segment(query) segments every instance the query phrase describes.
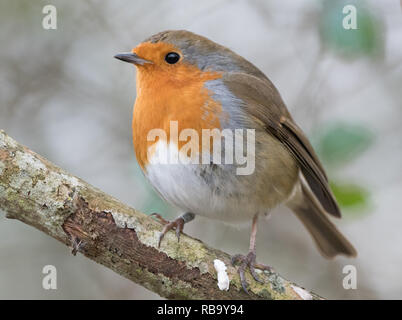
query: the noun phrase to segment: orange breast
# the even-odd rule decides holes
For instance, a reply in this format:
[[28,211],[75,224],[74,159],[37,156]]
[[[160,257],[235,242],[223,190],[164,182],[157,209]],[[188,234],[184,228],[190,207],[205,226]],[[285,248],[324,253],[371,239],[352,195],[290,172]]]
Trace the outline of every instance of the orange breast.
[[[196,130],[199,136],[202,137],[202,129],[221,129],[220,119],[222,115],[222,107],[220,103],[212,99],[212,94],[203,86],[206,81],[220,78],[221,74],[213,72],[203,72],[194,66],[186,64],[181,64],[170,72],[158,69],[158,67],[150,65],[145,68],[138,68],[137,77],[137,97],[134,107],[132,127],[133,131],[133,141],[137,160],[142,169],[145,170],[148,163],[147,152],[148,148],[156,142],[154,141],[147,141],[147,136],[150,130],[155,129],[161,129],[165,131],[169,142],[170,136],[170,121],[177,121],[179,134],[181,130],[189,128]],[[180,148],[187,141],[181,141],[178,146]]]

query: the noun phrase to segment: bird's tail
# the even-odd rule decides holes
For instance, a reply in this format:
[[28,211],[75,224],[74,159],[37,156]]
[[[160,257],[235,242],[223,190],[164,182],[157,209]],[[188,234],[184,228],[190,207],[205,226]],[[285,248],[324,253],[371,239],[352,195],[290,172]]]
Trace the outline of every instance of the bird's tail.
[[344,237],[333,223],[329,220],[328,215],[316,199],[305,183],[303,178],[301,179],[299,184],[296,188],[294,196],[289,200],[287,204],[301,221],[308,230],[315,242],[321,254],[327,258],[332,258],[339,254],[351,257],[358,255],[352,244]]

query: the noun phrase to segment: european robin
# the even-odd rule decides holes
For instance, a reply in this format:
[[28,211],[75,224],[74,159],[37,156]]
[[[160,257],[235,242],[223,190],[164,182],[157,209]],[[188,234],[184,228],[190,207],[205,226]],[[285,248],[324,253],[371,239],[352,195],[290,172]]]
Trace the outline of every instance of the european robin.
[[[290,208],[307,228],[323,256],[331,258],[339,254],[355,256],[357,251],[330,220],[329,216],[341,217],[340,210],[329,185],[325,171],[307,137],[293,119],[274,85],[257,67],[231,50],[197,34],[182,30],[161,32],[148,38],[128,53],[117,54],[115,58],[134,64],[137,69],[136,88],[137,92],[132,121],[133,139],[136,158],[146,177],[163,198],[185,212],[171,223],[158,214],[154,214],[164,226],[159,239],[159,245],[165,234],[171,229],[175,229],[178,239],[185,223],[199,215],[232,223],[240,223],[251,221],[250,249],[247,255],[235,255],[231,262],[240,264],[238,269],[244,290],[248,291],[244,275],[247,267],[256,280],[260,281],[254,268],[271,269],[268,265],[256,264],[256,243],[257,221],[259,216],[268,214],[273,207],[284,204]],[[231,156],[231,152],[244,156],[247,143],[248,156],[253,162],[250,172],[239,173],[239,168],[244,168],[244,158]],[[215,136],[207,135],[204,140],[204,132],[233,133],[219,136],[224,143],[211,143]],[[251,134],[246,144],[244,130]],[[221,154],[230,154],[223,162]],[[170,161],[160,161],[169,157]]]

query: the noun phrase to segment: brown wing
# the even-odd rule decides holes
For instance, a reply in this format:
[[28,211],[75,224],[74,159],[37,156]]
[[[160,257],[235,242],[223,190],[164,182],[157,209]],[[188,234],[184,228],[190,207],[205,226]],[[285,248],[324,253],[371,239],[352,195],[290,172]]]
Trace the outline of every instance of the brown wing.
[[327,177],[323,168],[317,156],[307,138],[301,129],[296,125],[283,102],[279,93],[270,81],[245,74],[237,73],[225,74],[223,78],[224,83],[234,95],[243,101],[245,110],[259,121],[262,121],[267,131],[283,143],[288,149],[297,161],[303,174],[311,189],[325,210],[330,214],[337,217],[341,217],[340,210],[333,195],[329,186]]

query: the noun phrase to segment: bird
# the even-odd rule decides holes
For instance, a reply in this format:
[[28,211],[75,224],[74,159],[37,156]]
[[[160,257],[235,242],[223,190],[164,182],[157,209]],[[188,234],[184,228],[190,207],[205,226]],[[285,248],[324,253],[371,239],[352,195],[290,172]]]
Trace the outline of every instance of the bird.
[[[291,116],[278,90],[265,74],[250,62],[230,49],[200,35],[184,30],[167,30],[150,36],[128,52],[116,54],[115,58],[134,65],[136,69],[136,98],[134,106],[132,124],[133,143],[137,161],[145,176],[162,198],[180,210],[182,214],[172,221],[166,220],[158,212],[151,215],[164,225],[158,241],[158,247],[168,231],[174,229],[179,240],[185,224],[199,216],[239,225],[251,222],[250,244],[248,253],[232,255],[232,263],[237,266],[243,289],[248,292],[245,272],[249,271],[255,280],[261,282],[255,269],[272,270],[271,266],[256,262],[256,239],[258,219],[267,215],[277,206],[284,205],[291,209],[310,233],[320,253],[328,259],[340,255],[352,257],[357,255],[355,248],[342,234],[329,217],[341,218],[341,212],[330,186],[325,170],[307,137]],[[238,171],[245,165],[243,156],[250,150],[247,159],[254,162],[246,173]],[[213,134],[203,136],[204,132],[216,133],[222,144],[215,143]],[[221,142],[228,137],[229,144]],[[227,154],[224,162],[220,156]]]

